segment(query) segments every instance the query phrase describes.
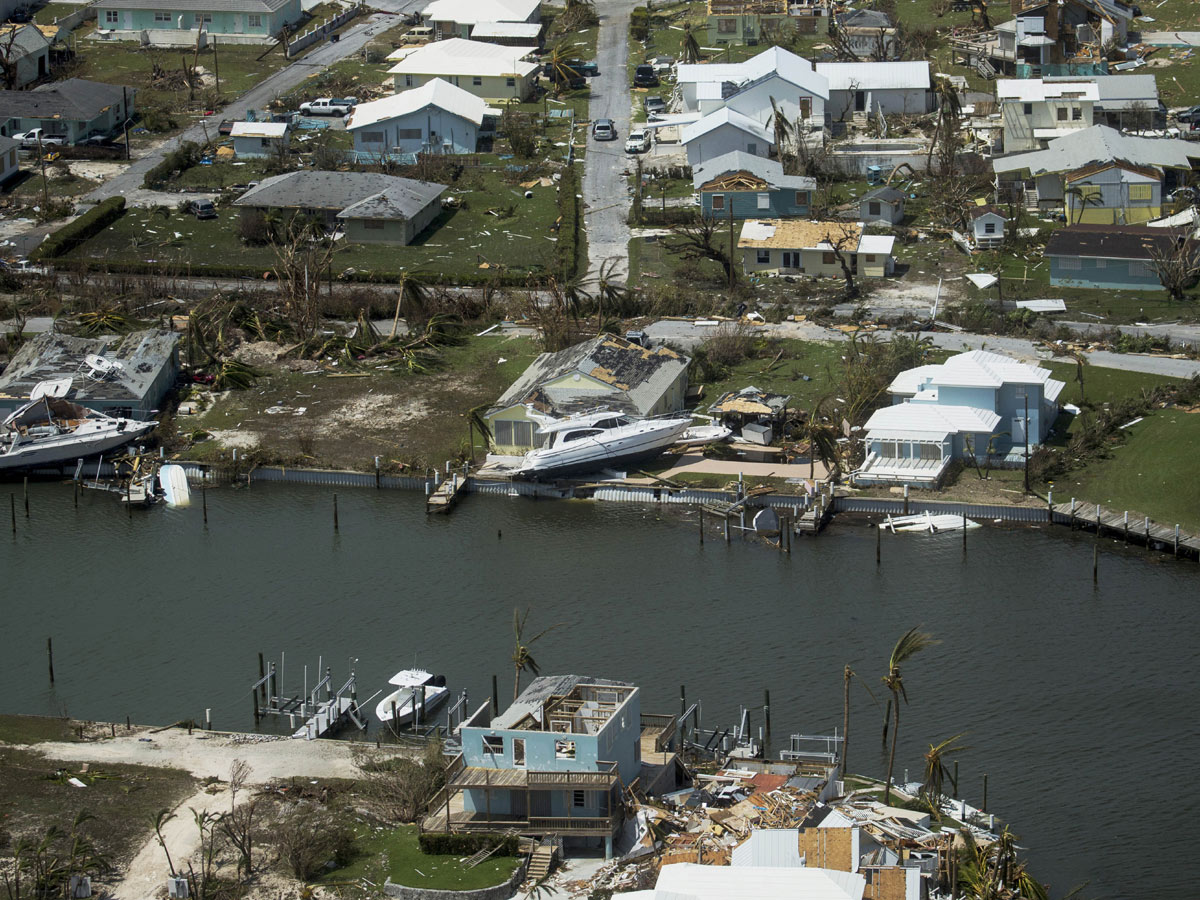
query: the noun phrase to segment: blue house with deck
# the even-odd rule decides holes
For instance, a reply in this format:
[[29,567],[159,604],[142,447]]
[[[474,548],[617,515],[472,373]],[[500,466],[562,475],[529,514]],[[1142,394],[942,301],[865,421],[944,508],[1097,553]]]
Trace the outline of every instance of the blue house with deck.
[[953,356],[943,364],[922,366],[900,373],[888,388],[894,404],[876,411],[865,425],[866,461],[851,476],[855,484],[904,484],[935,488],[954,459],[990,461],[993,466],[1008,467],[1023,465],[1027,447],[1030,451],[1047,438],[1059,410],[1058,398],[1065,384],[1050,377],[1050,371],[997,353],[975,350]]
[[699,192],[702,214],[706,217],[728,218],[732,209],[732,218],[808,218],[811,214],[812,193],[816,188],[815,178],[784,175],[781,162],[740,151],[732,151],[695,166],[693,170],[693,186]]
[[503,832],[512,829],[525,836],[558,835],[565,839],[603,845],[607,856],[612,854],[613,839],[623,821],[622,792],[642,774],[642,723],[639,688],[629,683],[572,675],[537,677],[505,711],[492,718],[490,706],[484,705],[460,727],[462,753],[446,770],[446,789],[432,801],[424,827],[428,830]]

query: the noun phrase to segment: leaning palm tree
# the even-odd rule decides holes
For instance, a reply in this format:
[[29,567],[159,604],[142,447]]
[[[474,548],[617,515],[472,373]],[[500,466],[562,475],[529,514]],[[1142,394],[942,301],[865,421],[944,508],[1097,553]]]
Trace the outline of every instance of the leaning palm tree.
[[[844,780],[848,772],[848,759],[850,716],[850,690],[851,680],[859,677],[848,662],[844,667],[843,741],[841,757],[841,773]],[[859,678],[859,683],[867,692],[878,707],[878,701],[865,682]]]
[[800,430],[800,436],[809,443],[810,471],[810,480],[815,480],[815,462],[819,459],[826,468],[827,473],[832,473],[838,462],[838,432],[836,426],[832,424],[833,418],[826,410],[833,398],[829,395],[819,399],[812,407]]
[[557,623],[545,629],[526,641],[523,636],[530,611],[528,607],[522,616],[518,609],[514,609],[513,625],[515,640],[515,645],[512,657],[515,672],[514,685],[514,703],[519,695],[521,673],[527,669],[535,676],[540,674],[540,668],[530,651],[530,646],[551,631],[567,623]]
[[156,838],[158,842],[163,849],[167,859],[169,872],[172,877],[176,877],[176,871],[163,835],[163,827],[171,820],[175,818],[175,814],[166,808],[162,808],[151,819]]
[[937,816],[940,809],[946,779],[950,777],[946,762],[947,758],[969,749],[957,743],[963,735],[958,734],[936,745],[931,744],[924,756],[925,762],[924,779],[922,791],[930,805],[931,812]]
[[885,804],[890,803],[895,756],[898,739],[901,699],[907,704],[907,695],[902,676],[901,667],[919,652],[936,643],[930,634],[920,631],[918,626],[907,631],[896,643],[890,655],[888,663],[888,673],[881,679],[891,694],[891,742],[884,799]]
[[795,125],[787,118],[786,111],[780,108],[773,96],[769,97],[772,110],[771,120],[774,136],[774,140],[780,160],[783,161],[789,146],[796,135]]

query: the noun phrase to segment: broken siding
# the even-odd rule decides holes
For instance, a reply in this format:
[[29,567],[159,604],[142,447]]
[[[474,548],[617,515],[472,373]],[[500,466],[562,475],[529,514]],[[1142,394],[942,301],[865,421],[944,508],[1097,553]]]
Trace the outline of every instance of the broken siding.
[[802,830],[799,835],[799,848],[801,855],[805,857],[805,865],[810,868],[817,867],[846,872],[854,872],[857,868],[857,860],[853,857],[854,829],[850,827],[838,827],[830,828],[810,827]]

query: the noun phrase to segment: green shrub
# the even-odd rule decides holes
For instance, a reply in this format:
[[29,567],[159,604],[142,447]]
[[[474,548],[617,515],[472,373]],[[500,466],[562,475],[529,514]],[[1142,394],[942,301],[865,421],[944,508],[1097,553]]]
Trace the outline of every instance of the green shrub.
[[578,265],[579,234],[580,230],[578,193],[581,186],[578,171],[573,163],[565,169],[560,179],[558,200],[560,213],[559,220],[558,239],[555,249],[555,272],[562,280],[568,280],[575,275]]
[[630,17],[630,31],[631,37],[635,40],[644,42],[648,39],[650,27],[650,15],[648,7],[643,6],[632,9]]
[[67,224],[49,236],[30,254],[30,258],[36,260],[57,258],[67,253],[102,230],[123,215],[125,206],[125,197],[118,196],[104,200],[92,209]]
[[180,174],[198,163],[201,157],[201,147],[193,142],[184,142],[180,147],[169,153],[155,166],[146,172],[143,181],[143,186],[149,189],[159,189],[167,185]]
[[481,850],[498,848],[493,855],[502,856],[516,856],[519,852],[519,841],[517,837],[491,834],[466,834],[426,832],[418,835],[418,842],[422,852],[431,855],[469,856]]

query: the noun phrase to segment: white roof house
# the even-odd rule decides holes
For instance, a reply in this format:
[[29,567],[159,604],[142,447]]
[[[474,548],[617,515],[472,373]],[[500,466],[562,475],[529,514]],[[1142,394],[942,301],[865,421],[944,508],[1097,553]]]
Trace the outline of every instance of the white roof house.
[[248,138],[281,139],[287,135],[288,127],[287,123],[264,122],[234,122],[230,134],[231,138]]
[[681,64],[677,66],[677,84],[691,83],[716,85],[717,95],[720,96],[720,85],[728,82],[740,88],[750,82],[775,74],[817,96],[827,98],[829,91],[827,79],[818,73],[811,62],[782,48],[772,47],[740,63],[715,64],[711,63]]
[[540,0],[436,0],[423,10],[422,15],[425,21],[440,21],[453,22],[463,25],[474,25],[478,23],[511,22],[527,22],[539,12]]
[[929,402],[916,402],[899,404],[877,410],[866,423],[865,429],[872,438],[881,438],[887,440],[941,440],[961,432],[988,434],[995,430],[1001,419],[998,414],[989,410],[963,406],[942,406]]
[[453,38],[418,47],[404,57],[387,72],[393,75],[477,76],[490,77],[526,77],[538,70],[539,64],[523,59],[530,52],[526,48],[499,45],[459,38]]
[[1004,355],[981,350],[976,350],[951,356],[927,381],[932,386],[975,387],[1000,388],[1006,383],[1019,384],[1039,384],[1044,386],[1046,399],[1055,401],[1065,384],[1051,378],[1051,373],[1048,369],[1024,363]]
[[534,23],[502,21],[498,22],[478,22],[471,31],[472,40],[485,41],[491,39],[512,40],[519,41],[532,45],[536,45],[541,34],[542,27],[541,23]]
[[998,102],[1036,102],[1066,99],[1095,101],[1099,99],[1099,88],[1095,83],[1076,81],[1060,81],[1050,82],[1039,79],[1001,79],[996,81],[996,94]]
[[866,887],[865,875],[820,868],[791,867],[711,866],[689,863],[676,863],[661,867],[655,889],[613,895],[631,900],[728,900],[732,898],[754,898],[758,900],[861,900]]
[[346,126],[346,130],[351,131],[394,119],[433,106],[458,116],[480,126],[489,108],[484,100],[441,79],[435,79],[422,86],[357,106]]
[[757,156],[768,156],[774,141],[773,132],[749,117],[726,106],[684,127],[681,132],[681,142],[686,149],[688,161],[693,167],[703,162],[733,151],[740,151]]
[[1193,159],[1200,158],[1200,144],[1176,139],[1136,137],[1124,134],[1113,128],[1103,125],[1095,125],[1065,136],[1050,140],[1046,149],[992,159],[994,171],[999,174],[1028,170],[1033,175],[1073,171],[1091,163],[1118,160],[1127,160],[1139,165],[1186,169],[1191,169]]
[[929,65],[928,61],[884,61],[880,62],[818,62],[815,67],[816,72],[827,79],[829,91],[866,90],[900,90],[913,89],[928,90],[931,85]]

